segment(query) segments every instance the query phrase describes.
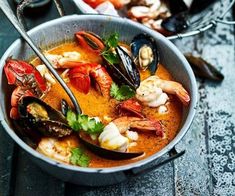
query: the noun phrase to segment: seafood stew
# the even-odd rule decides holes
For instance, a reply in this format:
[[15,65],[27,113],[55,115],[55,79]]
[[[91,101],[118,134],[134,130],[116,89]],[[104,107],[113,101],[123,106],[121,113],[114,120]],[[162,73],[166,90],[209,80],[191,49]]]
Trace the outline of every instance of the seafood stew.
[[[51,158],[64,163],[87,167],[109,167],[123,165],[143,159],[157,152],[170,142],[176,135],[180,125],[183,105],[188,106],[190,98],[187,92],[180,83],[174,82],[172,77],[158,59],[154,64],[152,59],[157,59],[157,47],[155,43],[151,45],[145,42],[133,43],[123,43],[118,40],[118,34],[114,33],[104,40],[90,32],[80,31],[75,34],[76,42],[64,44],[45,52],[46,56],[58,71],[63,79],[73,91],[82,109],[83,114],[74,114],[71,103],[66,94],[41,62],[37,59],[33,60],[31,64],[18,60],[8,59],[4,68],[9,83],[17,86],[12,93],[10,116],[37,145],[36,150]],[[102,157],[103,149],[118,152],[122,160],[113,160],[120,158],[108,157]],[[131,46],[141,45],[138,49],[137,57],[132,56]],[[99,156],[94,152],[94,145],[101,152]],[[83,140],[91,144],[91,148],[87,149],[87,145],[83,145]],[[140,35],[148,40],[148,35]],[[128,157],[134,153],[136,157]],[[134,42],[139,41],[133,38]],[[61,102],[63,107],[61,112]]]
[[[215,0],[162,0],[83,0],[85,4],[89,5],[91,8],[95,9],[96,13],[107,15],[112,15],[130,18],[132,20],[140,23],[167,36],[170,35],[182,32],[190,28],[191,25],[188,21],[190,18],[196,15],[200,15],[201,12],[209,7],[217,1]],[[87,9],[85,5],[83,9]]]

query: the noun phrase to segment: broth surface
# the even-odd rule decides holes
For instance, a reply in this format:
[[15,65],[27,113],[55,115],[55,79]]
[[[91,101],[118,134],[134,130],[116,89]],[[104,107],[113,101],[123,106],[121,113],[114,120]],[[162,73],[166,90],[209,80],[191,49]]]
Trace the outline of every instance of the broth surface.
[[[151,108],[144,106],[143,112],[147,118],[153,119],[160,120],[163,126],[165,137],[163,138],[157,137],[155,133],[144,133],[138,132],[139,138],[136,146],[129,148],[130,151],[136,152],[140,152],[144,151],[146,153],[142,156],[137,158],[125,160],[118,161],[104,159],[98,156],[87,150],[86,152],[90,156],[91,160],[89,167],[110,167],[124,165],[138,161],[154,154],[160,150],[170,142],[176,135],[178,131],[181,122],[182,110],[182,105],[176,96],[169,95],[170,99],[167,104],[168,111],[164,114],[158,114],[158,108]],[[109,99],[105,98],[96,90],[92,87],[87,95],[77,90],[68,82],[68,85],[74,93],[82,109],[83,113],[91,117],[99,117],[104,124],[107,118],[114,119],[118,117],[115,111],[115,107],[119,102],[114,99]],[[55,54],[61,54],[64,52],[74,51],[78,51],[84,59],[90,62],[96,62],[101,63],[101,58],[98,56],[85,51],[79,47],[76,43],[66,43],[55,48],[49,51],[50,53]],[[60,85],[57,83],[53,85],[49,93],[45,96],[44,101],[51,105],[53,107],[59,109],[60,107],[60,100],[65,99],[72,106],[70,99]],[[163,66],[164,65],[159,65],[156,75],[163,79],[170,80],[174,80],[170,74]],[[141,80],[147,78],[150,74],[146,71],[141,71]],[[32,61],[32,64],[37,65],[41,62],[37,59]]]

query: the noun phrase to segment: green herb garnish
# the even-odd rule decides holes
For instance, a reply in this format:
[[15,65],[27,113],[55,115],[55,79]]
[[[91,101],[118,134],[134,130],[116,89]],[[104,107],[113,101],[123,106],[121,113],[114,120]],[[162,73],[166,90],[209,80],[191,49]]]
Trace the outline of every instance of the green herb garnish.
[[71,153],[70,162],[74,165],[78,165],[82,167],[88,167],[90,160],[90,158],[87,154],[86,156],[84,149],[80,148],[73,148],[72,150],[71,148]]
[[116,32],[112,34],[105,40],[105,44],[107,48],[107,49],[112,48],[116,48],[118,44],[119,36],[120,35]]
[[118,54],[116,54],[111,51],[104,51],[102,54],[103,58],[110,64],[115,65],[113,64],[117,64],[121,61],[119,61],[119,57],[116,55]]
[[114,82],[111,86],[110,92],[110,96],[114,98],[119,101],[121,101],[131,98],[135,96],[135,92],[130,86],[126,85],[121,85],[119,88]]
[[105,44],[106,46],[104,50],[103,50],[101,54],[105,60],[109,63],[113,65],[114,64],[118,64],[120,61],[118,56],[115,52],[114,54],[115,49],[118,45],[119,35],[118,33],[115,33],[111,35],[105,40]]
[[100,122],[95,122],[97,121],[93,118],[91,118],[86,115],[80,114],[76,115],[73,111],[69,110],[66,117],[69,125],[73,130],[78,131],[82,130],[89,134],[95,134],[99,133],[103,131],[104,125]]

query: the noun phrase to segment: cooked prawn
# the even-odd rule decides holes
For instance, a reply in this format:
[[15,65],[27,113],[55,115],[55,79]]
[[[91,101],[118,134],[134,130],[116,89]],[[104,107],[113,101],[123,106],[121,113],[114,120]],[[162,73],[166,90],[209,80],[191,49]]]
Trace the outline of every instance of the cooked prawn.
[[119,130],[120,133],[124,133],[130,129],[133,129],[137,131],[148,132],[155,132],[157,136],[163,137],[164,134],[163,129],[159,121],[155,120],[150,120],[145,118],[131,117],[124,116],[118,118],[113,121],[112,122],[116,125]]
[[50,138],[48,137],[42,138],[38,145],[37,150],[39,152],[53,159],[69,164],[70,162],[71,153],[71,149],[74,148],[78,147],[78,144],[77,137],[73,136],[69,136],[62,139]]
[[188,105],[190,101],[190,97],[189,94],[180,83],[173,81],[163,80],[156,76],[151,76],[140,83],[140,85],[136,92],[136,97],[138,100],[151,107],[158,107],[159,105],[160,104],[154,104],[157,100],[157,99],[161,98],[160,105],[163,105],[165,104],[167,100],[167,96],[162,96],[164,91],[165,93],[176,95],[184,105]]

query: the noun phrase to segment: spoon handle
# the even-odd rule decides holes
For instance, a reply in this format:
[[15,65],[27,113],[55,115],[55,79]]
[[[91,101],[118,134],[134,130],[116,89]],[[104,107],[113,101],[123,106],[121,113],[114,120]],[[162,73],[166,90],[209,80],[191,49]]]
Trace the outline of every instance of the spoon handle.
[[81,109],[74,95],[63,80],[56,71],[47,59],[43,54],[37,47],[25,31],[23,27],[19,22],[15,16],[13,12],[10,7],[10,6],[6,0],[0,0],[0,7],[6,16],[16,29],[22,37],[29,45],[32,49],[46,66],[49,70],[54,76],[61,85],[66,92],[70,98],[74,106],[76,111],[78,114],[82,113]]

